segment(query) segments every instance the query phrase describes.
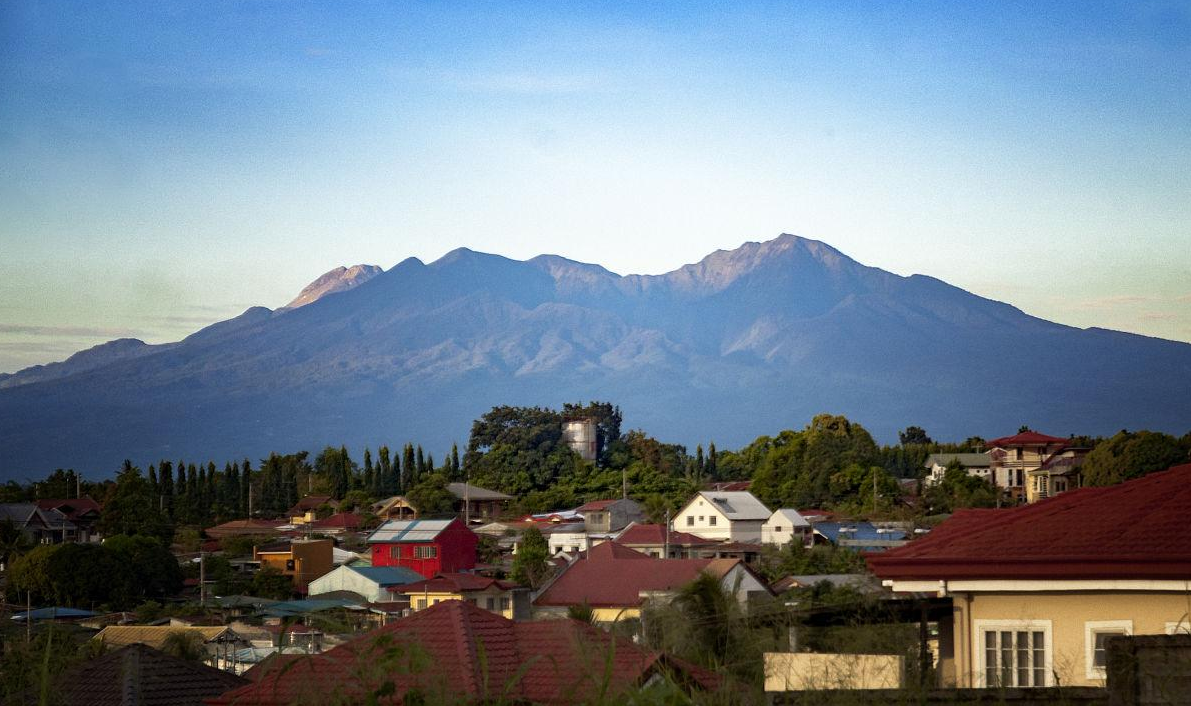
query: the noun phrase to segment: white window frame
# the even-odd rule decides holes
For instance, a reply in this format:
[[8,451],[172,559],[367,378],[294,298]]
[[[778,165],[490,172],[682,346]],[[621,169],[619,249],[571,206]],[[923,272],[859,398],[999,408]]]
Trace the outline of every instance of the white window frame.
[[1165,635],[1187,634],[1191,634],[1191,621],[1186,618],[1175,622],[1165,622]]
[[990,687],[985,664],[984,634],[989,631],[1035,632],[1040,631],[1044,633],[1044,684],[1034,686],[1053,686],[1053,639],[1052,620],[995,620],[979,619],[972,622],[972,639],[973,671],[976,677],[977,685],[982,688]]
[[1085,622],[1085,654],[1086,678],[1090,680],[1102,680],[1106,678],[1106,668],[1094,666],[1095,636],[1100,633],[1105,633],[1133,635],[1133,620],[1109,620],[1107,621],[1091,621]]

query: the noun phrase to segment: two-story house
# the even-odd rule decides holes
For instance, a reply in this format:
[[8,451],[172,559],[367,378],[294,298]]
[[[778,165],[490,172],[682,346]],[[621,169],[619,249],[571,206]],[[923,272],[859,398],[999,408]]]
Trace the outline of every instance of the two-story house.
[[944,685],[970,687],[1097,686],[1105,682],[1106,640],[1113,635],[1172,634],[1188,630],[1188,596],[1191,574],[1191,463],[1113,486],[1076,489],[1031,505],[1002,509],[959,510],[930,533],[906,546],[866,557],[871,570],[894,592],[925,593],[951,598],[952,616],[939,623],[939,671]]
[[1030,430],[1012,436],[995,439],[988,442],[991,461],[990,480],[996,486],[1009,489],[1012,494],[1031,503],[1081,486],[1079,468],[1089,449],[1073,446],[1068,439],[1050,436]]
[[383,524],[369,535],[367,542],[370,546],[371,562],[373,566],[400,566],[410,568],[428,579],[442,572],[449,573],[471,570],[476,566],[478,536],[459,519],[455,518],[431,520],[391,520]]
[[686,532],[703,538],[735,542],[761,542],[762,526],[772,516],[772,512],[752,494],[746,491],[727,492],[701,491],[676,515],[671,524],[673,530]]
[[402,594],[408,598],[411,609],[417,611],[426,609],[438,603],[449,600],[460,600],[511,619],[527,619],[529,615],[529,589],[513,583],[474,574],[456,573],[444,573],[426,580],[390,589],[392,593]]
[[[992,479],[990,472],[992,465],[992,457],[986,452],[979,453],[940,453],[930,454],[924,462],[924,468],[928,472],[923,482],[927,485],[936,485],[943,480],[947,467],[954,463],[958,463],[969,475],[983,479],[991,483]],[[1009,474],[1003,474],[998,478],[999,488],[1008,489]]]
[[632,522],[640,522],[644,520],[644,510],[638,502],[627,498],[599,500],[586,503],[575,510],[577,514],[583,517],[586,531],[590,534],[597,534],[604,535],[621,530]]

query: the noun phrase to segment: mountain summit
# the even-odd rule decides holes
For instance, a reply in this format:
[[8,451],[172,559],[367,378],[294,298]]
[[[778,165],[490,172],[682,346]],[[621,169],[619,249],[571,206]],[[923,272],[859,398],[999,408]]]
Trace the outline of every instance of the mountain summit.
[[349,268],[340,266],[324,274],[305,287],[298,296],[286,305],[283,309],[293,309],[310,304],[329,294],[348,290],[366,282],[382,272],[382,268],[374,265],[360,264]]
[[523,261],[459,248],[429,265],[411,257],[388,270],[338,268],[310,286],[309,302],[275,312],[256,307],[171,345],[135,349],[138,354],[0,391],[0,478],[33,477],[59,466],[107,474],[126,457],[144,465],[162,458],[258,458],[271,452],[416,441],[433,448],[465,441],[471,421],[496,404],[558,405],[566,401],[604,399],[622,405],[629,425],[687,445],[712,440],[723,449],[805,422],[819,412],[846,413],[888,441],[909,424],[924,426],[937,438],[1000,435],[1025,423],[1056,433],[1109,433],[1128,426],[1184,433],[1191,425],[1191,345],[1122,333],[1057,325],[922,275],[904,277],[857,262],[825,243],[789,235],[718,252],[664,275],[624,275],[550,254]]

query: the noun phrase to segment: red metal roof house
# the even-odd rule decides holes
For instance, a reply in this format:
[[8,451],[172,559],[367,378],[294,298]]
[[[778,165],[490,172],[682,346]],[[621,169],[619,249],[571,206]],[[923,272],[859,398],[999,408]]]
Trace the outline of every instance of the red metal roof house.
[[367,541],[371,548],[372,566],[400,566],[410,568],[428,579],[440,574],[467,571],[475,568],[477,556],[478,536],[458,519],[433,520],[392,520],[383,524],[370,535]]

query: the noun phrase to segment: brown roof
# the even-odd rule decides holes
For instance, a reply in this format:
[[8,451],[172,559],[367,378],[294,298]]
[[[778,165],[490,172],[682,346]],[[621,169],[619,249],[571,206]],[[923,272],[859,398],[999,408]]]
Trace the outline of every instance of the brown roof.
[[203,530],[211,538],[221,538],[235,536],[269,534],[274,534],[286,522],[280,521],[253,519],[244,519],[231,521]]
[[674,590],[692,581],[713,563],[707,559],[663,559],[650,557],[613,542],[605,542],[589,550],[587,554],[566,568],[563,573],[540,594],[533,603],[544,606],[565,606],[586,604],[593,607],[635,607],[641,604],[640,592]]
[[55,680],[52,689],[57,697],[53,702],[68,706],[121,706],[127,703],[130,692],[135,692],[135,703],[144,706],[198,706],[203,700],[250,683],[245,678],[195,662],[176,658],[140,644],[134,644],[112,651],[67,670]]
[[92,514],[97,515],[101,512],[101,506],[88,495],[80,498],[62,499],[41,499],[36,501],[37,506],[44,510],[54,509],[62,513],[70,520],[74,520],[86,515]]
[[721,686],[715,675],[574,620],[554,620],[517,623],[461,601],[444,601],[318,655],[278,661],[279,667],[256,678],[253,683],[207,702],[213,704],[278,706],[304,699],[361,702],[387,684],[393,691],[377,701],[383,704],[399,704],[413,688],[435,701],[558,704],[582,703],[600,697],[610,702],[645,683],[654,673],[672,671],[711,691]]
[[[629,525],[617,538],[615,542],[628,546],[647,546],[664,545],[666,540],[664,524],[634,524]],[[708,540],[689,533],[671,530],[669,534],[669,543],[674,546],[691,546],[715,544],[715,540]]]
[[517,584],[474,574],[462,573],[439,573],[433,578],[414,583],[390,587],[390,592],[405,594],[414,594],[426,592],[447,593],[459,593],[486,590],[493,587],[503,590],[519,587]]
[[308,495],[297,501],[297,503],[286,512],[287,516],[295,516],[310,510],[314,510],[325,504],[335,505],[336,501],[329,496],[318,496]]
[[1010,509],[959,510],[930,533],[902,547],[866,557],[874,573],[883,579],[1016,578],[1045,579],[1191,579],[1191,482],[1191,464],[1185,464],[1113,486],[1076,489],[1034,504]]

